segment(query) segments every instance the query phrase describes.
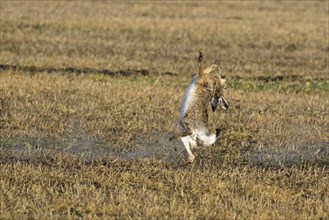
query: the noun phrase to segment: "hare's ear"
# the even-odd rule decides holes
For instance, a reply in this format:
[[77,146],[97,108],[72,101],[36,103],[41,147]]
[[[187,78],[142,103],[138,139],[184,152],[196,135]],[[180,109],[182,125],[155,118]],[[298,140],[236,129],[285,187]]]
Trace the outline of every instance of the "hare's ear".
[[213,72],[213,71],[217,69],[218,71],[219,72],[220,72],[220,68],[219,65],[215,64],[212,64],[212,65],[208,67],[204,70],[204,74],[209,74]]
[[204,55],[202,52],[199,52],[198,63],[198,74],[199,78],[205,77],[204,76],[204,65],[203,61]]
[[217,107],[218,102],[218,98],[212,98],[211,103],[212,110],[214,113]]
[[220,97],[222,98],[219,98],[219,102],[221,107],[222,107],[222,109],[226,110],[230,107],[229,106],[227,102],[224,97]]
[[222,109],[226,110],[230,107],[229,106],[227,102],[224,97],[219,97],[221,98],[212,98],[211,103],[212,110],[214,113],[218,104],[219,103]]

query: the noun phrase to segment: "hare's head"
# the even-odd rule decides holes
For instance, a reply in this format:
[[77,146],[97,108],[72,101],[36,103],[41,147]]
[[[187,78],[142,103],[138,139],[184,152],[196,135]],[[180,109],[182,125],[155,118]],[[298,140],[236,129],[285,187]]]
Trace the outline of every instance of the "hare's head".
[[213,112],[216,109],[218,102],[222,108],[226,110],[229,108],[227,101],[225,99],[224,95],[226,87],[226,81],[224,77],[224,76],[217,75],[213,77],[212,82],[212,94],[213,92],[211,103]]
[[[226,88],[226,81],[224,76],[219,75],[220,71],[220,67],[219,63],[217,64],[213,64],[208,67],[204,69],[203,61],[204,55],[201,51],[199,54],[198,63],[198,75],[200,83],[206,85],[210,90],[212,97],[211,103],[212,107],[213,112],[216,109],[218,102],[222,108],[226,110],[229,107],[224,97],[224,93]],[[211,73],[215,71],[216,70],[219,72],[215,76],[211,76]]]

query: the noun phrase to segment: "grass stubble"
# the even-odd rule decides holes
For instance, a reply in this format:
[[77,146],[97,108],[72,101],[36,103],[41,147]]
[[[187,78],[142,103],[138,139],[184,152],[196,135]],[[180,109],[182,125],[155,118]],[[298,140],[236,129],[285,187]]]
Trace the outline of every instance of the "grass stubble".
[[[34,2],[0,2],[0,31],[0,218],[154,218],[197,219],[201,218],[244,219],[328,219],[329,203],[328,199],[329,129],[328,26],[328,3],[320,1],[308,2],[277,2],[163,3],[132,3]],[[168,138],[176,131],[181,97],[196,67],[196,53],[202,49],[206,52],[208,63],[220,59],[229,83],[227,93],[230,109],[210,115],[210,129],[223,128],[222,137],[214,146],[198,150],[195,164],[185,164],[185,154],[179,142],[169,142]]]

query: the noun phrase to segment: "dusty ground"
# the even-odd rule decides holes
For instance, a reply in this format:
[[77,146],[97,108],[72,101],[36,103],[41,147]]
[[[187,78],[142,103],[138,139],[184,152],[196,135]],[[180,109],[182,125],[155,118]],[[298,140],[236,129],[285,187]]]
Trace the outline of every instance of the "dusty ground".
[[[327,1],[277,2],[198,2],[121,3],[99,2],[95,3],[71,2],[18,2],[0,1],[0,218],[163,218],[284,219],[329,219],[328,167],[329,163],[329,92],[328,39],[329,5]],[[186,154],[179,142],[168,142],[169,137],[177,131],[178,114],[181,97],[196,68],[196,58],[199,50],[205,51],[207,65],[221,60],[222,72],[227,76],[228,86],[226,97],[230,106],[228,111],[220,111],[210,115],[210,129],[223,128],[222,137],[214,146],[196,151],[196,163],[186,165]]]

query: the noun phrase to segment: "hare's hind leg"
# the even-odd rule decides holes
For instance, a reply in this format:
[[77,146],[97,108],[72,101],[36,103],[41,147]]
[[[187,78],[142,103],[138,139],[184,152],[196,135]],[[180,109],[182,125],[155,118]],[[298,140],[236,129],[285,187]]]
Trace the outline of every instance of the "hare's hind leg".
[[193,146],[194,143],[192,142],[196,142],[189,136],[184,136],[186,137],[182,137],[181,139],[183,143],[185,148],[186,148],[188,155],[188,160],[191,164],[193,162],[195,157],[192,152],[190,148],[192,143]]

